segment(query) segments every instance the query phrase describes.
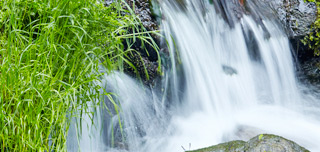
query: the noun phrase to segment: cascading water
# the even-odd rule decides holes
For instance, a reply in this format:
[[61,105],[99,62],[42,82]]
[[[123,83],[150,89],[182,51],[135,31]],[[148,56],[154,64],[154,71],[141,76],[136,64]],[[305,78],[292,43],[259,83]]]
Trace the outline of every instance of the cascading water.
[[[320,103],[314,95],[302,93],[301,89],[308,90],[298,83],[296,77],[288,40],[274,21],[266,18],[259,19],[259,25],[257,20],[245,15],[237,21],[230,13],[224,13],[225,19],[221,17],[221,12],[229,9],[220,9],[220,14],[217,13],[218,8],[216,3],[212,4],[205,0],[186,0],[183,7],[170,0],[160,2],[164,19],[162,25],[170,47],[171,69],[167,71],[162,81],[160,89],[151,89],[145,87],[126,75],[118,73],[106,77],[107,87],[117,94],[117,99],[121,104],[122,127],[119,126],[117,116],[106,118],[103,134],[105,140],[96,140],[103,148],[93,151],[121,151],[144,152],[165,152],[184,151],[183,147],[187,150],[201,148],[228,141],[241,139],[246,140],[260,133],[270,133],[282,136],[294,141],[312,151],[320,151]],[[233,1],[225,0],[220,3],[222,7]],[[111,133],[115,141],[111,142]],[[122,134],[119,128],[124,129]],[[107,117],[107,113],[101,117]],[[229,21],[233,22],[231,27]]]

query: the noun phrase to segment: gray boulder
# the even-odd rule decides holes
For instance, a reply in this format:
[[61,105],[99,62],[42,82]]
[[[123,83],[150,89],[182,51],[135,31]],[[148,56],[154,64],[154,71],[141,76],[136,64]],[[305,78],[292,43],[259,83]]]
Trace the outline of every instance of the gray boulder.
[[[260,13],[263,10],[272,10],[271,14],[265,13],[259,14],[255,16],[257,16],[262,18],[268,15],[272,18],[277,17],[287,35],[288,36],[294,52],[300,63],[304,62],[310,59],[314,56],[313,50],[309,49],[309,47],[304,45],[301,41],[305,36],[309,35],[311,31],[311,27],[317,18],[317,5],[313,2],[306,2],[303,0],[246,0],[246,5],[250,7],[253,3],[258,9]],[[249,13],[254,15],[257,13],[256,9],[254,9]]]
[[243,141],[233,141],[221,144],[206,148],[193,151],[187,151],[190,152],[270,152],[309,152],[308,150],[300,146],[294,142],[279,136],[268,134],[261,134],[251,139],[247,142]]
[[317,17],[317,8],[315,3],[309,2],[304,2],[304,0],[271,0],[273,1],[267,0],[262,0],[269,2],[275,12],[280,20],[284,25],[287,33],[289,37],[305,36],[305,35],[309,34],[310,30],[310,26],[314,23]]

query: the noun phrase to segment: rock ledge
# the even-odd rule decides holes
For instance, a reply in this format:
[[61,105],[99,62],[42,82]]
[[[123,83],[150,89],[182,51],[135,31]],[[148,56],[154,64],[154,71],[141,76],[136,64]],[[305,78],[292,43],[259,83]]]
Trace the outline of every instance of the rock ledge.
[[284,138],[276,135],[266,134],[261,134],[251,139],[247,142],[243,141],[233,141],[201,149],[193,151],[187,151],[190,152],[309,152],[309,150],[305,149],[306,148],[300,146],[294,142]]

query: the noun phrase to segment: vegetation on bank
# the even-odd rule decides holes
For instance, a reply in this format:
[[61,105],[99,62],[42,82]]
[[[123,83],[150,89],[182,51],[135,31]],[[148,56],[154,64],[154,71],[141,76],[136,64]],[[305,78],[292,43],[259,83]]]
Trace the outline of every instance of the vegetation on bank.
[[66,151],[66,139],[71,118],[78,117],[88,109],[88,102],[94,103],[99,97],[99,86],[95,85],[102,73],[97,73],[99,66],[105,66],[108,71],[124,69],[122,64],[126,63],[134,68],[127,58],[127,54],[134,50],[129,48],[124,51],[123,42],[129,46],[138,38],[147,43],[153,44],[152,38],[146,35],[147,32],[141,30],[140,22],[131,10],[123,10],[125,3],[116,2],[107,7],[95,0],[87,0],[83,1],[73,0],[0,0],[0,7],[0,151]]
[[306,36],[302,42],[306,45],[308,45],[310,49],[314,50],[314,54],[318,56],[320,55],[320,0],[306,0],[304,1],[312,2],[316,3],[318,12],[317,13],[317,19],[314,23],[311,28],[311,30],[310,34]]

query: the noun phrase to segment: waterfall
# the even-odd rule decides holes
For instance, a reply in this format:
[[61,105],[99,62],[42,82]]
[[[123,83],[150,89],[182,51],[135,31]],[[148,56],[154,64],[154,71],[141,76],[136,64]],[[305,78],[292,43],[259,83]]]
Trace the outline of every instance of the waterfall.
[[[170,51],[170,62],[171,68],[166,71],[160,84],[155,87],[146,87],[123,73],[116,73],[106,76],[102,79],[108,83],[107,87],[110,91],[115,93],[115,99],[121,104],[121,124],[116,115],[111,116],[106,113],[101,115],[106,121],[103,131],[104,140],[99,140],[105,147],[97,151],[163,152],[176,152],[201,148],[233,140],[247,140],[260,133],[269,133],[279,135],[294,141],[312,151],[320,151],[320,103],[318,98],[308,92],[308,88],[299,83],[296,76],[288,39],[274,19],[257,15],[254,17],[243,14],[239,17],[231,12],[230,6],[233,1],[216,1],[212,4],[206,0],[187,0],[182,4],[176,3],[171,0],[163,0],[160,5],[164,18],[162,22],[164,34],[168,42]],[[254,14],[266,13],[258,11]],[[110,140],[112,134],[114,141]],[[106,103],[110,104],[107,98]]]

